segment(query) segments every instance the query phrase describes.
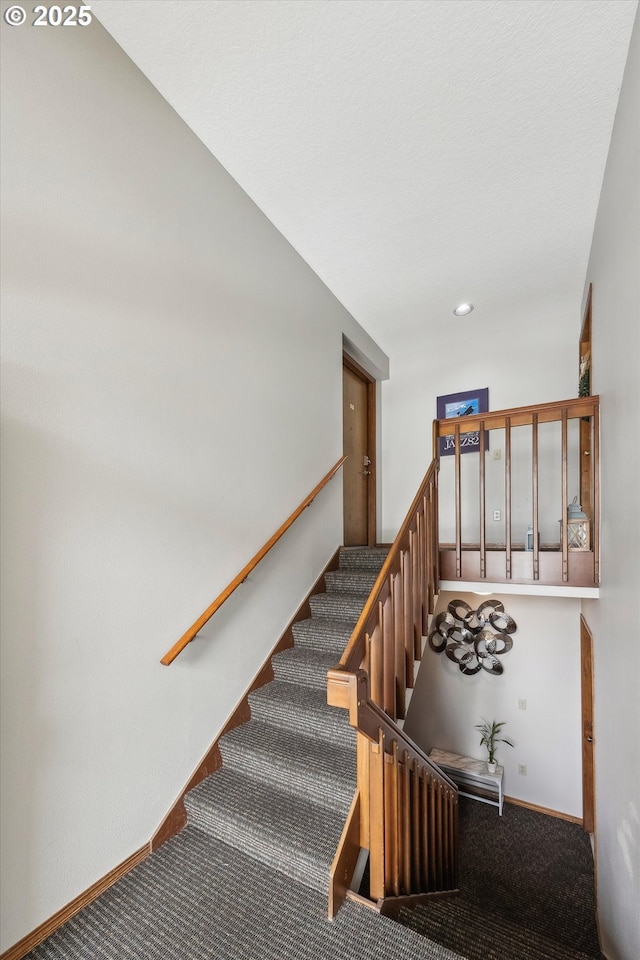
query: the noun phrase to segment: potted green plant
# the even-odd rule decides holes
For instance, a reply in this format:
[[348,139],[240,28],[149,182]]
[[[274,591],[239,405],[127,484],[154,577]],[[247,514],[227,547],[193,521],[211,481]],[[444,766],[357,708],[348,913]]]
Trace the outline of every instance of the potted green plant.
[[496,762],[495,757],[496,747],[498,743],[504,743],[512,747],[515,745],[507,738],[500,736],[502,729],[505,725],[506,721],[497,721],[494,719],[491,723],[483,718],[481,723],[474,726],[481,734],[480,745],[486,746],[488,753],[487,769],[491,773],[495,773],[496,769]]

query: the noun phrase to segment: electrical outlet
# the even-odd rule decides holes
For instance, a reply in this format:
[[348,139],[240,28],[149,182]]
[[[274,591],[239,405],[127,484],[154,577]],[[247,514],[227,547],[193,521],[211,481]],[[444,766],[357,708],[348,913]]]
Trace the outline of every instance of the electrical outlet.
[[526,776],[527,774],[527,769],[526,764],[518,764],[518,774],[521,775]]
[[501,458],[501,449],[497,448],[499,449],[494,449],[492,452],[492,459],[498,462]]
[[518,699],[518,708],[521,710],[526,710],[527,708],[527,703],[526,699]]
[[500,521],[501,519],[501,511],[499,510],[494,510],[493,513],[493,520],[496,521]]

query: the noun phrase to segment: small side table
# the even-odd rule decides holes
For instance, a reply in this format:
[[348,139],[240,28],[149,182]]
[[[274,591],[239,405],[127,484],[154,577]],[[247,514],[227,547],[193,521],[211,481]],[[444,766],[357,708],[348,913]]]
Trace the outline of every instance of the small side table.
[[429,758],[443,770],[457,786],[460,794],[498,807],[501,817],[503,809],[503,793],[502,786],[504,769],[502,765],[497,765],[495,773],[488,773],[486,762],[434,748],[429,752]]

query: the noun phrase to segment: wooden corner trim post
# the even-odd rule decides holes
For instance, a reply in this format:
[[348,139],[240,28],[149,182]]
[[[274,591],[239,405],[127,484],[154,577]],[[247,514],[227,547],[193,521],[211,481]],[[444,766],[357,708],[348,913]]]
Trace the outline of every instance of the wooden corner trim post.
[[327,676],[327,705],[348,710],[350,726],[358,727],[358,676],[338,667],[329,670]]
[[328,910],[328,919],[333,920],[347,895],[351,883],[360,852],[360,792],[356,789],[330,871]]

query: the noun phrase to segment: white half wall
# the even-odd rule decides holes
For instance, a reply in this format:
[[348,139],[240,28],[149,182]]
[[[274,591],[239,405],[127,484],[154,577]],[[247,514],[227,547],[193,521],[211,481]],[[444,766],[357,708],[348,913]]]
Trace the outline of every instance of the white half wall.
[[[504,674],[495,677],[484,671],[466,677],[444,652],[436,653],[426,644],[415,689],[410,702],[405,730],[426,753],[435,747],[486,760],[486,749],[479,745],[480,735],[473,727],[483,719],[505,721],[504,735],[514,742],[514,748],[501,744],[497,752],[498,761],[505,767],[503,787],[506,796],[575,817],[582,817],[579,599],[543,598],[493,594],[492,599],[502,600],[506,611],[517,623],[512,649],[501,658]],[[440,594],[436,612],[444,611],[453,599],[462,599],[474,610],[488,597],[476,594],[456,592]],[[518,773],[518,765],[526,765],[526,776]],[[526,700],[526,709],[519,709],[518,700]]]
[[583,611],[594,637],[597,891],[599,926],[603,950],[610,960],[636,960],[640,955],[640,731],[638,598],[640,594],[640,384],[640,21],[636,19],[616,116],[585,282],[593,284],[593,317],[592,324],[593,388],[601,397],[602,578],[599,601],[583,601]]
[[381,372],[388,359],[160,96],[95,19],[90,28],[2,29],[3,142],[2,599],[2,951],[19,940],[149,840],[342,537],[342,484],[337,477],[195,642],[167,669],[158,660],[340,457],[343,336]]

